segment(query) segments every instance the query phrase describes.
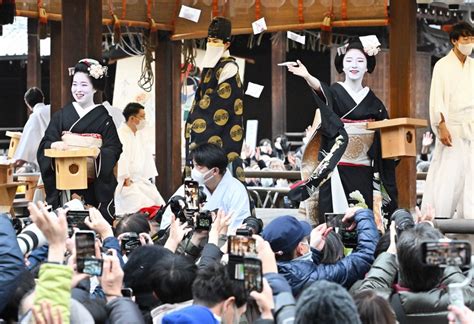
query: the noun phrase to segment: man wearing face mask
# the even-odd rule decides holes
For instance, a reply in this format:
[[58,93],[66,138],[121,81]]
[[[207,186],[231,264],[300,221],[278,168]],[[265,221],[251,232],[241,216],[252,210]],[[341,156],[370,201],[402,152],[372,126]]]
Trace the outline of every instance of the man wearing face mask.
[[[223,149],[217,145],[210,143],[204,143],[196,147],[192,152],[191,157],[193,161],[194,167],[191,172],[192,179],[198,182],[203,191],[207,195],[207,200],[202,209],[207,210],[223,209],[226,214],[232,212],[233,214],[229,228],[229,233],[241,225],[244,219],[251,215],[249,197],[246,188],[240,181],[233,177],[227,168],[228,162]],[[171,215],[171,211],[169,207],[163,215],[161,225],[162,230],[170,224]],[[184,196],[184,186],[181,186],[173,196]]]
[[193,104],[187,119],[185,130],[186,153],[187,166],[191,165],[190,153],[195,146],[204,143],[214,143],[223,148],[231,167],[233,174],[243,181],[242,163],[239,157],[242,150],[243,136],[243,93],[242,84],[238,71],[238,66],[234,58],[230,56],[228,49],[230,45],[231,29],[231,22],[223,17],[215,17],[209,25],[207,47],[203,62],[203,69],[200,83],[196,91]]
[[434,207],[437,215],[444,217],[452,217],[456,211],[458,218],[474,219],[474,192],[472,180],[474,176],[474,95],[473,87],[474,83],[474,60],[470,57],[474,43],[474,30],[466,21],[455,25],[449,35],[453,48],[447,55],[439,60],[434,66],[430,95],[430,117],[432,129],[437,137],[436,144],[428,174],[423,198],[422,211],[430,205]]
[[117,176],[118,184],[115,193],[115,206],[117,215],[133,213],[144,207],[164,204],[164,200],[159,193],[155,185],[150,182],[150,178],[154,178],[158,175],[153,157],[152,152],[148,150],[147,140],[143,131],[146,125],[145,114],[145,109],[141,104],[132,102],[127,105],[123,112],[126,121],[118,128],[118,133],[122,146],[123,150],[118,163],[118,172]]

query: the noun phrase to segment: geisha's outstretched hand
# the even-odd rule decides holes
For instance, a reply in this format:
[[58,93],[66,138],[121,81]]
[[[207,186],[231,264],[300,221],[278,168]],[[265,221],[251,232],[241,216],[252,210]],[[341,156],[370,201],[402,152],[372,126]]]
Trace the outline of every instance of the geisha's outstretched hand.
[[307,69],[301,62],[302,61],[297,60],[298,65],[289,65],[287,66],[288,70],[289,71],[295,75],[302,77],[305,79],[307,79],[310,75]]
[[314,90],[319,91],[321,86],[320,81],[309,73],[306,67],[302,64],[300,60],[297,60],[298,65],[288,65],[287,67],[289,72],[290,72],[305,79],[306,81]]

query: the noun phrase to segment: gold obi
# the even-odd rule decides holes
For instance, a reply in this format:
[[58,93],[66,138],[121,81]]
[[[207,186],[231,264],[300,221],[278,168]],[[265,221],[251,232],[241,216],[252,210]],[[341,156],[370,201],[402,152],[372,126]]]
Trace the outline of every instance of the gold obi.
[[357,122],[353,123],[344,123],[345,129],[349,137],[349,142],[347,147],[340,161],[340,162],[347,163],[369,166],[371,165],[371,160],[368,155],[368,152],[373,143],[374,137],[374,131],[366,129],[367,125],[367,122]]

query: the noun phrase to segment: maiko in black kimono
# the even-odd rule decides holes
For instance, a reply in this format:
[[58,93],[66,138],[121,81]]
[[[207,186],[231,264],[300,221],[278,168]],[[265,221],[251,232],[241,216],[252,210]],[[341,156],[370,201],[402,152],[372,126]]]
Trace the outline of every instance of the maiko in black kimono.
[[[349,136],[349,143],[343,157],[337,167],[346,198],[351,203],[355,203],[354,198],[348,196],[358,191],[369,209],[373,209],[374,192],[379,192],[383,199],[381,207],[384,213],[390,215],[397,207],[397,191],[395,177],[395,161],[390,159],[382,159],[380,137],[378,130],[373,135],[373,140],[369,145],[366,155],[371,161],[367,166],[357,160],[364,152],[362,146],[366,145],[363,135],[353,134],[348,130]],[[340,117],[346,127],[352,123],[383,120],[388,118],[388,113],[384,105],[370,89],[367,94],[358,105],[351,96],[341,84],[335,83],[329,89],[325,88],[325,95],[332,97],[333,101],[332,109],[336,115]],[[331,182],[329,181],[320,186],[319,205],[320,215],[333,210],[331,191]]]
[[110,221],[113,219],[114,214],[113,199],[117,181],[113,171],[122,151],[122,146],[112,119],[105,108],[101,105],[96,107],[81,118],[80,118],[72,104],[69,104],[53,115],[51,121],[39,146],[37,157],[45,187],[47,202],[55,208],[60,207],[60,191],[56,189],[56,182],[54,166],[52,159],[44,155],[44,150],[50,148],[52,143],[60,141],[64,132],[68,131],[76,134],[92,133],[101,135],[102,139],[102,144],[99,155],[95,160],[96,171],[95,178],[88,184],[88,188],[84,190],[71,190],[71,194],[76,193],[84,197],[85,203],[92,205],[98,208],[104,217]]

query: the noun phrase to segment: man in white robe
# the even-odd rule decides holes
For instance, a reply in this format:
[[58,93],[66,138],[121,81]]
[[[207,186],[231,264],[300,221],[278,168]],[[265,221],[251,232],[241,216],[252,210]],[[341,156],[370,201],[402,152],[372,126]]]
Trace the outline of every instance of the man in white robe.
[[28,89],[24,97],[25,103],[31,112],[28,120],[24,127],[20,141],[13,157],[16,162],[16,166],[19,167],[26,162],[38,164],[36,156],[40,142],[50,121],[51,113],[50,105],[44,105],[44,96],[41,90],[37,87],[33,87]]
[[426,210],[429,205],[434,207],[437,216],[444,217],[452,217],[456,214],[456,218],[474,219],[474,96],[474,60],[470,57],[474,42],[474,35],[473,28],[465,22],[454,25],[450,35],[450,40],[454,48],[444,57],[438,61],[434,67],[430,95],[430,116],[432,128],[437,137],[436,144],[426,182],[422,206],[422,210]]
[[120,215],[134,213],[142,208],[157,205],[161,205],[165,203],[154,184],[150,180],[158,175],[152,153],[149,149],[148,141],[143,130],[146,126],[145,115],[145,110],[143,106],[137,103],[129,103],[125,108],[123,112],[126,121],[117,130],[122,146],[123,151],[118,162],[118,171],[117,178],[118,184],[115,193],[115,201],[116,215]]

